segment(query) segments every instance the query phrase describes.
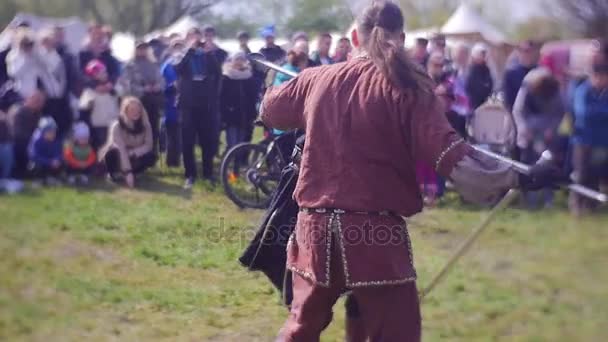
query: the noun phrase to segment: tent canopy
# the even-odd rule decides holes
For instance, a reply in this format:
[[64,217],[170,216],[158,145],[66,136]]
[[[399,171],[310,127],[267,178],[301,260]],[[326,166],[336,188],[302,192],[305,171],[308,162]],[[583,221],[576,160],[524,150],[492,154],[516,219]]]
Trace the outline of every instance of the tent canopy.
[[27,22],[35,32],[41,29],[57,26],[61,26],[65,29],[66,41],[69,50],[73,53],[78,52],[82,47],[88,31],[88,25],[80,19],[76,17],[62,18],[58,18],[42,17],[27,13],[18,13],[4,31],[0,35],[0,47],[4,48],[11,44],[12,34],[12,28],[16,26],[18,23]]
[[446,35],[461,36],[471,36],[478,35],[488,42],[497,45],[507,42],[506,36],[484,19],[479,12],[465,2],[463,2],[441,29],[441,32]]

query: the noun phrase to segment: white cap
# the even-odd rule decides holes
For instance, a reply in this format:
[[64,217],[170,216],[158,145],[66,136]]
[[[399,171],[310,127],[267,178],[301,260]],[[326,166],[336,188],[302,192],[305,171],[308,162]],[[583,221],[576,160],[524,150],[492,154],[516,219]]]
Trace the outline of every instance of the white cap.
[[83,122],[77,122],[73,127],[73,133],[74,139],[81,140],[88,140],[90,137],[90,130],[87,124]]
[[476,43],[473,47],[471,51],[471,55],[474,57],[479,57],[483,54],[488,52],[488,48],[486,44],[482,43]]

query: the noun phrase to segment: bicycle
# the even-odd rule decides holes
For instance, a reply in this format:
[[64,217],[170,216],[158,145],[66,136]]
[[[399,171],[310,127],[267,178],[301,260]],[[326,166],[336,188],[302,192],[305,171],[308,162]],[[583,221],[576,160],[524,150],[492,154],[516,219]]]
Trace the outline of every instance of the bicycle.
[[235,146],[227,153],[222,162],[221,169],[221,179],[224,190],[228,198],[239,207],[243,209],[266,209],[269,205],[276,190],[284,167],[289,164],[291,152],[295,144],[296,132],[290,132],[277,137],[269,135],[259,143],[243,143]]

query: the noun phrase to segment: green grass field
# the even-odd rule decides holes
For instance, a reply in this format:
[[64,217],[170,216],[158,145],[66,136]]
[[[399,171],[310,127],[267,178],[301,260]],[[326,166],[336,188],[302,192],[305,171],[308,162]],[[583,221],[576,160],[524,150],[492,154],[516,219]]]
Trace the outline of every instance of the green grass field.
[[[176,174],[161,174],[157,171],[141,180],[141,190],[131,191],[100,183],[91,191],[64,188],[36,190],[12,197],[0,196],[0,341],[271,341],[287,315],[276,293],[262,276],[246,272],[236,261],[261,216],[261,212],[237,210],[218,189],[200,183],[190,195],[180,190],[181,178]],[[573,219],[563,210],[533,213],[512,209],[503,213],[464,259],[423,305],[424,341],[608,341],[608,215],[601,214],[585,219]],[[420,276],[419,285],[425,285],[480,219],[483,212],[465,207],[453,199],[444,207],[427,212],[410,220],[416,265]],[[343,307],[338,304],[336,320],[324,336],[324,341],[341,341],[343,336]]]

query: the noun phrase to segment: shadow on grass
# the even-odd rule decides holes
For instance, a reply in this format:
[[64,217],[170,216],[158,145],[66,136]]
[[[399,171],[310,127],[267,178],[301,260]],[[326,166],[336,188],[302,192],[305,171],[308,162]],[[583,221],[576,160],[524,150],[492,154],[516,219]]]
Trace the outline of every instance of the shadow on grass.
[[139,179],[137,189],[139,191],[151,193],[160,193],[171,196],[179,197],[188,200],[192,199],[192,192],[184,190],[183,187],[177,184],[165,181],[164,179],[155,174],[146,174]]

